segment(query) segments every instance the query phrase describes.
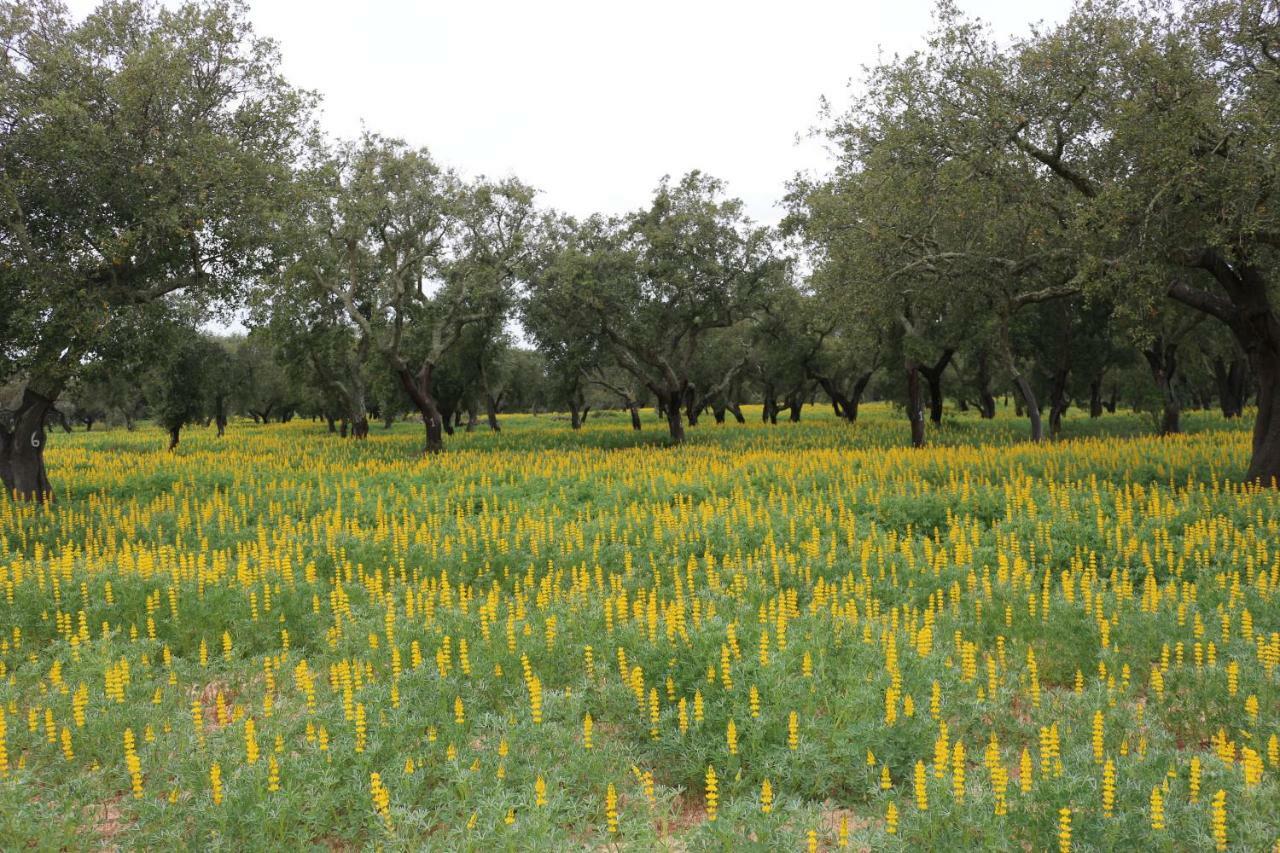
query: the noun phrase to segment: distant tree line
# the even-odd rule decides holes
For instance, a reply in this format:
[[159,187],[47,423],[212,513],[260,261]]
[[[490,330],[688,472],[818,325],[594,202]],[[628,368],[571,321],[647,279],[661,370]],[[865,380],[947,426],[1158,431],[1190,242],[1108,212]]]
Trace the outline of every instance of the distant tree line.
[[[1198,0],[1177,4],[1082,1],[1063,23],[1004,42],[945,2],[921,50],[867,67],[848,108],[825,107],[817,130],[833,153],[827,173],[798,175],[785,189],[786,216],[776,229],[754,224],[722,182],[700,171],[661,180],[647,204],[625,215],[576,219],[536,205],[536,191],[515,178],[463,178],[423,150],[369,131],[354,140],[330,141],[315,126],[316,97],[282,78],[276,45],[253,34],[240,3],[212,0],[168,8],[120,0],[76,22],[53,0],[2,0],[0,19],[0,476],[6,491],[40,502],[53,496],[42,456],[50,424],[157,421],[175,448],[186,424],[207,423],[221,434],[235,414],[266,422],[311,416],[355,441],[407,414],[420,419],[432,454],[456,428],[500,430],[503,411],[566,411],[574,429],[603,406],[626,411],[635,430],[653,406],[675,444],[704,419],[744,421],[743,404],[760,404],[765,421],[799,420],[805,406],[823,404],[851,423],[866,398],[899,403],[917,446],[950,406],[992,418],[1002,397],[1026,417],[1030,440],[1058,435],[1072,405],[1096,417],[1124,403],[1150,412],[1160,433],[1178,433],[1186,406],[1256,417],[1248,481],[1280,479],[1280,325],[1275,308],[1280,227],[1275,199],[1280,153],[1280,10],[1267,0]],[[236,317],[249,332],[222,338],[199,330]]]

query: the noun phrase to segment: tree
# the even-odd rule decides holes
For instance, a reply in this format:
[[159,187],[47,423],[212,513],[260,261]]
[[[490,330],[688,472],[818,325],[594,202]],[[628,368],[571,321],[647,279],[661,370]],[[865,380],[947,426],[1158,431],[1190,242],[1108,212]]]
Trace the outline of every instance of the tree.
[[0,290],[6,306],[18,306],[1,323],[6,373],[23,377],[22,398],[10,423],[0,427],[0,482],[20,498],[44,502],[54,494],[44,466],[45,416],[91,354],[105,327],[137,317],[142,307],[181,292],[200,303],[233,295],[248,277],[270,266],[273,229],[290,193],[290,171],[313,99],[289,86],[279,74],[280,57],[273,43],[253,36],[244,6],[227,2],[187,3],[173,10],[138,2],[107,2],[81,22],[73,23],[54,0],[30,0],[0,4]]
[[558,246],[541,258],[531,278],[529,299],[545,313],[557,315],[564,325],[598,341],[613,360],[652,392],[666,417],[672,444],[684,441],[683,406],[690,391],[698,350],[712,330],[729,328],[748,318],[757,308],[765,290],[785,272],[766,229],[754,226],[746,216],[739,200],[725,198],[722,182],[694,171],[675,183],[663,178],[649,207],[621,219],[592,218],[581,224],[567,223],[552,238]]
[[1275,309],[1280,213],[1269,197],[1280,176],[1280,159],[1275,156],[1275,128],[1280,117],[1279,56],[1280,8],[1266,0],[1194,0],[1178,7],[1113,1],[1079,4],[1063,25],[1034,33],[1001,50],[980,27],[943,5],[939,32],[932,43],[939,86],[946,90],[952,114],[962,116],[975,133],[948,135],[946,144],[974,155],[1017,160],[1055,182],[1065,195],[1058,212],[1070,235],[1085,288],[1113,299],[1118,309],[1139,318],[1165,296],[1224,324],[1247,355],[1260,389],[1247,481],[1280,484],[1280,322]]
[[155,337],[164,341],[160,345],[166,352],[150,371],[146,385],[148,402],[154,419],[169,435],[168,450],[174,452],[179,444],[182,427],[199,419],[207,409],[210,395],[209,370],[218,353],[222,351],[218,343],[202,336],[195,328],[176,326],[159,332]]
[[312,243],[323,260],[310,263],[314,281],[339,300],[356,329],[387,362],[423,419],[428,453],[442,451],[446,416],[438,392],[438,368],[470,324],[505,314],[527,249],[534,191],[516,180],[463,182],[437,165],[425,149],[411,149],[401,142],[367,134],[323,162],[314,175],[320,191],[310,205],[309,222],[317,237]]

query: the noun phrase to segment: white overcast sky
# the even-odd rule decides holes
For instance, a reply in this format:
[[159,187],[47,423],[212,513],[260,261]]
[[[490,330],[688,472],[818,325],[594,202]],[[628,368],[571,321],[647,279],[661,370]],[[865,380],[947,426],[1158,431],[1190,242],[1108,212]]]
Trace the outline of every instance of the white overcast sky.
[[[284,72],[293,82],[323,95],[323,124],[334,136],[355,136],[362,126],[430,148],[437,158],[468,175],[516,175],[539,189],[543,203],[576,215],[627,210],[643,205],[661,176],[698,168],[724,179],[758,221],[776,222],[785,181],[797,170],[821,166],[825,156],[816,141],[795,142],[815,121],[820,95],[844,102],[848,82],[881,51],[889,55],[917,48],[930,25],[931,0],[880,2],[719,2],[648,0],[641,2],[493,2],[386,0],[251,0],[251,14],[258,31],[280,42]],[[1032,22],[1061,20],[1069,0],[959,0],[963,9],[990,22],[1000,36],[1022,31]],[[83,16],[97,4],[93,0],[69,0],[72,13]]]

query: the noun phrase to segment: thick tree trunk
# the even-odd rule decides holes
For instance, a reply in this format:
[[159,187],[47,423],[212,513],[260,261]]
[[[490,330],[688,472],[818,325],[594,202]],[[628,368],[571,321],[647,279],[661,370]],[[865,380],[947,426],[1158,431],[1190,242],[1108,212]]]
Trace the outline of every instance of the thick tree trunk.
[[1177,392],[1175,380],[1177,366],[1176,357],[1176,344],[1166,343],[1163,338],[1157,337],[1152,346],[1144,350],[1143,354],[1149,365],[1155,382],[1162,396],[1162,409],[1160,431],[1161,435],[1181,433],[1180,424],[1181,404]]
[[920,368],[918,364],[912,363],[907,366],[907,413],[910,423],[912,447],[922,447],[925,442],[925,423],[920,382]]
[[631,426],[634,431],[642,431],[642,423],[638,406],[634,400],[628,400],[626,404],[630,414]]
[[801,419],[801,413],[804,403],[803,394],[798,391],[790,395],[789,404],[789,421],[793,423],[798,423]]
[[169,438],[168,449],[171,453],[175,451],[179,443],[180,438],[181,426],[171,426],[168,430]]
[[353,416],[351,423],[351,437],[356,440],[365,440],[369,432],[369,420],[366,413],[361,413],[359,416]]
[[479,419],[477,410],[474,401],[469,400],[466,406],[467,418],[465,429],[467,433],[472,433],[479,423]]
[[670,440],[672,444],[682,444],[685,438],[684,421],[679,403],[679,394],[675,393],[670,395],[666,405],[666,409]]
[[1274,314],[1271,319],[1275,334],[1266,346],[1259,347],[1251,353],[1251,365],[1258,384],[1257,414],[1253,436],[1253,454],[1246,476],[1246,480],[1280,488],[1280,323],[1276,323]]
[[330,434],[334,434],[338,432],[337,425],[337,419],[331,415],[327,414],[324,416],[327,423],[327,429]]
[[1103,412],[1103,403],[1101,395],[1101,377],[1097,377],[1090,382],[1090,393],[1089,414],[1091,418],[1096,418],[1101,416]]
[[6,493],[19,499],[41,503],[53,500],[54,496],[44,463],[46,436],[44,426],[48,410],[53,406],[53,401],[28,387],[23,393],[19,407],[14,417],[12,431],[0,425],[0,480]]
[[726,408],[722,405],[713,405],[712,408],[714,420],[717,425],[724,424],[726,419]]
[[425,453],[432,454],[442,452],[444,448],[443,439],[444,417],[433,394],[433,365],[427,364],[417,374],[407,369],[397,369],[396,374],[401,384],[422,417],[426,438]]
[[574,431],[580,429],[582,422],[582,417],[580,408],[577,400],[570,400],[569,404],[571,419],[571,427]]
[[393,425],[394,421],[394,415],[388,411],[383,417],[383,425],[385,430],[390,430]]
[[745,424],[746,420],[739,404],[735,402],[729,406],[729,410],[733,415],[737,423],[741,424]]
[[495,398],[492,394],[486,393],[485,397],[486,401],[486,414],[489,427],[494,432],[500,432],[501,428],[498,419],[498,410],[500,394],[499,398]]

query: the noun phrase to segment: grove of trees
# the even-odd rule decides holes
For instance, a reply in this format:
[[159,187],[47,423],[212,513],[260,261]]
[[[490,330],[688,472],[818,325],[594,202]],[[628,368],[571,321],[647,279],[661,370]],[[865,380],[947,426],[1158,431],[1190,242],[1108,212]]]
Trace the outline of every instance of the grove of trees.
[[[820,402],[851,423],[866,397],[899,403],[916,446],[952,407],[994,418],[1000,398],[1011,399],[1034,442],[1057,436],[1072,405],[1100,418],[1122,402],[1152,412],[1153,429],[1176,434],[1184,407],[1219,407],[1223,416],[1255,419],[1248,482],[1280,483],[1280,322],[1276,310],[1280,250],[1280,8],[1270,0],[1084,1],[1062,21],[1006,40],[944,1],[920,50],[866,67],[846,106],[825,105],[815,131],[829,146],[830,168],[779,188],[786,214],[776,229],[753,223],[725,183],[700,170],[659,180],[650,200],[629,213],[576,219],[539,205],[536,190],[512,176],[463,178],[424,149],[368,131],[355,140],[329,140],[315,125],[317,97],[282,78],[277,45],[254,34],[241,3],[205,0],[175,7],[111,0],[80,21],[52,0],[0,1],[0,479],[6,492],[37,502],[53,498],[43,454],[50,426],[154,418],[177,447],[185,425],[205,422],[222,434],[235,414],[266,422],[313,416],[355,441],[409,413],[422,420],[426,452],[439,453],[456,427],[500,429],[502,411],[567,411],[575,429],[603,406],[624,409],[637,430],[652,405],[676,444],[709,412],[717,423],[744,419],[742,405],[757,402],[771,424]],[[203,330],[237,316],[249,332],[222,337]]]

